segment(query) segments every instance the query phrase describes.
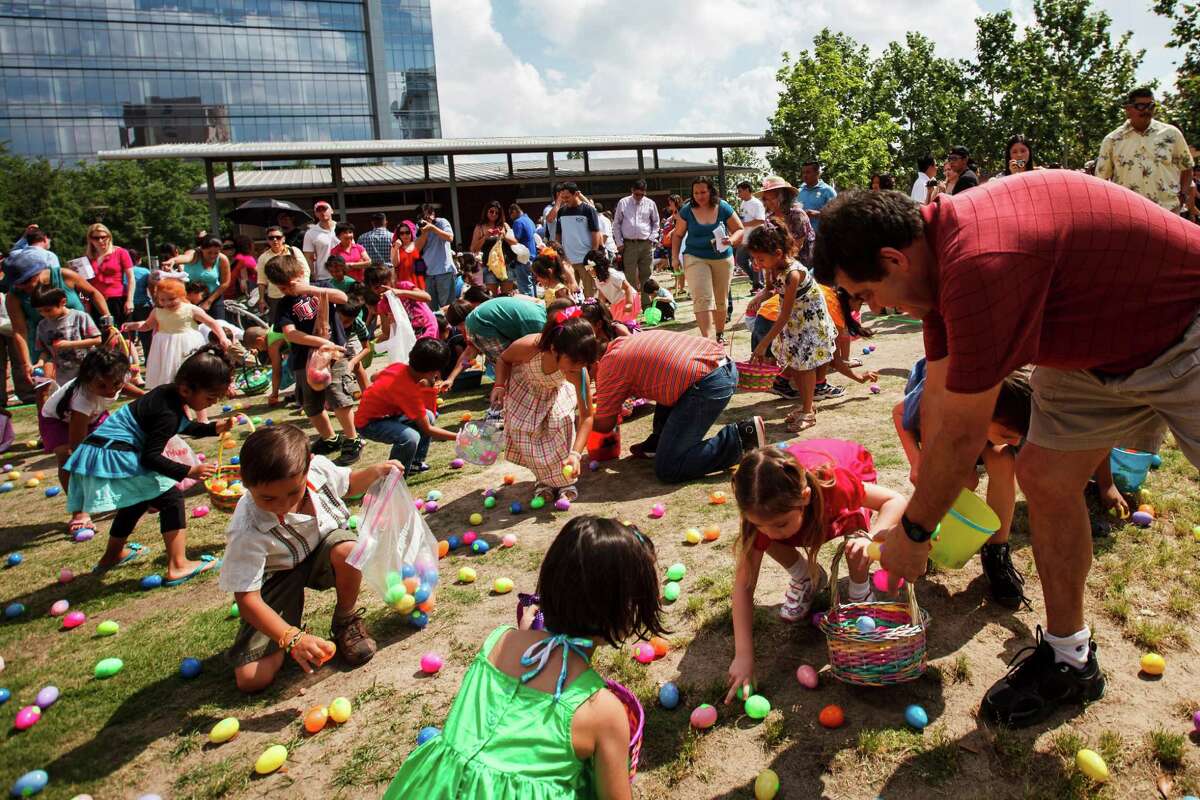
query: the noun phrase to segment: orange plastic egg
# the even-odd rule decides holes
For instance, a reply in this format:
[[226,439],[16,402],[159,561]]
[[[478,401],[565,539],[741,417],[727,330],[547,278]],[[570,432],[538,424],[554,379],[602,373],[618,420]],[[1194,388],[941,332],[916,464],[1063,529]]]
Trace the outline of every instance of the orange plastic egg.
[[409,594],[415,594],[420,584],[419,578],[412,576],[413,577],[404,578],[403,582],[406,589]]
[[721,491],[715,491],[710,494],[709,499],[711,504],[719,505],[727,503],[727,496],[725,492]]
[[444,558],[448,554],[449,550],[449,544],[447,540],[442,540],[438,542],[438,558]]
[[1138,511],[1141,512],[1146,513],[1152,516],[1155,516],[1155,510],[1153,506],[1149,504],[1143,504],[1139,506]]
[[433,612],[436,606],[434,598],[430,597],[425,601],[421,603],[417,606],[419,610],[427,614]]
[[649,642],[654,651],[655,657],[660,658],[666,655],[669,651],[669,644],[663,637],[652,637]]
[[710,525],[704,529],[703,533],[705,541],[716,541],[720,535],[720,528],[716,525]]
[[324,665],[327,662],[336,654],[336,644],[330,642],[330,650],[327,651],[319,661],[318,666]]
[[827,728],[833,729],[842,726],[845,721],[844,711],[837,705],[829,705],[820,710],[818,718],[821,725]]
[[306,731],[310,734],[315,734],[321,731],[325,726],[329,717],[327,706],[314,706],[306,711],[304,717],[304,726]]
[[508,474],[503,477],[503,483],[506,485],[511,485],[515,484],[516,479],[514,475]]

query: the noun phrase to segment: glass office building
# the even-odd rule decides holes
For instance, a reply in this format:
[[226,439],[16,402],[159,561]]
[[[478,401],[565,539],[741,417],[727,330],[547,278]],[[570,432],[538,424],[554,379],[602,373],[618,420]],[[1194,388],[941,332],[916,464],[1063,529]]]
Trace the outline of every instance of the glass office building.
[[435,138],[441,136],[429,0],[0,0],[0,139],[14,153],[66,161],[91,158],[97,151],[144,145],[191,142],[306,141],[385,138]]

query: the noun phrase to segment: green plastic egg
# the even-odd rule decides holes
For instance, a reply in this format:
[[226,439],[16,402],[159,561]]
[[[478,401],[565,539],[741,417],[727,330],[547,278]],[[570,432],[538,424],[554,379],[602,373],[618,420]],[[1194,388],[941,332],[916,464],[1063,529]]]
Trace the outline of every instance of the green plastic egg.
[[227,617],[231,619],[235,619],[240,617],[240,611],[238,606],[236,602],[232,603],[228,613]]
[[683,579],[686,573],[686,567],[681,563],[675,563],[670,566],[667,571],[668,580],[677,582]]
[[105,679],[110,678],[118,674],[123,669],[124,664],[121,659],[113,657],[103,659],[96,664],[94,670],[94,674],[97,679]]
[[392,570],[388,572],[385,580],[388,587],[392,587],[402,583],[403,577],[399,571]]
[[736,694],[737,699],[744,701],[748,700],[754,693],[756,687],[752,683],[749,687],[749,691],[747,691],[747,686],[744,684],[738,687]]
[[541,509],[545,504],[545,498],[539,495],[533,498],[530,503],[530,508],[535,509]]
[[390,605],[394,605],[402,599],[406,593],[404,585],[390,585],[385,593],[385,602]]
[[751,696],[745,701],[744,708],[747,715],[753,719],[763,719],[770,713],[771,707],[769,702],[765,697],[756,694]]
[[104,620],[97,627],[97,634],[103,636],[109,636],[114,635],[119,632],[119,627],[118,623],[112,620]]
[[780,780],[777,774],[773,770],[765,769],[757,776],[754,785],[755,800],[773,800],[777,794],[780,788]]
[[483,504],[486,509],[491,509],[495,507],[497,503],[496,498],[492,496],[484,498]]
[[347,525],[350,530],[357,530],[360,521],[358,515],[351,515],[348,520]]
[[676,581],[671,581],[666,583],[663,590],[663,596],[666,601],[670,602],[674,602],[679,598],[681,590],[680,585]]

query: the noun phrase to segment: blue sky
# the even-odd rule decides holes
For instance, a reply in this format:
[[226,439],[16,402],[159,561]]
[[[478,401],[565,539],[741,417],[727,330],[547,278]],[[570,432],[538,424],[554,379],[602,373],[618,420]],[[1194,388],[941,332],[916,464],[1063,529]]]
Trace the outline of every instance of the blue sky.
[[[728,131],[761,133],[776,102],[775,74],[782,50],[803,50],[822,26],[842,31],[877,50],[915,28],[934,39],[942,56],[967,57],[973,52],[975,16],[1010,7],[1019,21],[1031,18],[1031,0],[757,0],[433,0],[434,32],[443,127],[446,137]],[[1093,4],[1112,15],[1114,31],[1133,30],[1135,45],[1147,50],[1139,78],[1169,85],[1176,54],[1165,47],[1170,25],[1149,10],[1149,0],[1098,0]]]

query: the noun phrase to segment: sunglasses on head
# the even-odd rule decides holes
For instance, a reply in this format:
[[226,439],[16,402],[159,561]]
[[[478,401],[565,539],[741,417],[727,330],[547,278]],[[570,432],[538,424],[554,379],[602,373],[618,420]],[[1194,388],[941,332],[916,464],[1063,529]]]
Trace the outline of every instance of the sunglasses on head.
[[1129,104],[1132,108],[1142,112],[1153,110],[1157,104],[1153,101],[1147,101],[1143,102],[1137,102]]

